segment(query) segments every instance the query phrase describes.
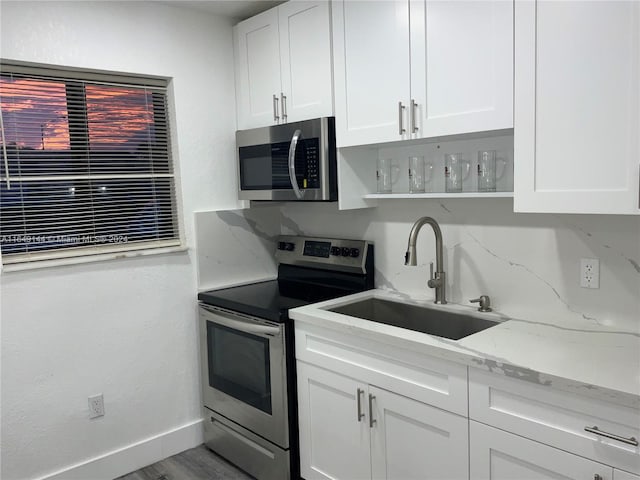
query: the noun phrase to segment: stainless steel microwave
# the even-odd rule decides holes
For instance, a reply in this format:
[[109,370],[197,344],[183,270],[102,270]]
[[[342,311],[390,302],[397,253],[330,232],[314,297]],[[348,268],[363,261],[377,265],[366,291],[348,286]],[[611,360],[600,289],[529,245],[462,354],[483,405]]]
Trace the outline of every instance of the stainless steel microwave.
[[323,118],[240,131],[236,131],[239,195],[239,200],[301,201],[337,201],[337,155],[335,137],[335,117],[323,117]]

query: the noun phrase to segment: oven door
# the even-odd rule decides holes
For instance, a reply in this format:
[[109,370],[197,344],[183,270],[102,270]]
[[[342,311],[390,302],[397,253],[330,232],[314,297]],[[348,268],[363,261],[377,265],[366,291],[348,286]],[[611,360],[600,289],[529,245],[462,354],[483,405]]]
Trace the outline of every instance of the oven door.
[[206,305],[200,305],[202,383],[204,406],[285,449],[289,447],[288,410],[286,388],[285,334],[284,325]]

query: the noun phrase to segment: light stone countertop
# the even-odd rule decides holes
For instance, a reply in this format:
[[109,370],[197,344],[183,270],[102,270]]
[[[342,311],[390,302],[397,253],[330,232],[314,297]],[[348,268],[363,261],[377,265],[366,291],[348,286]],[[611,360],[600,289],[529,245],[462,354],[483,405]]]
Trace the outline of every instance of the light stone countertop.
[[[397,292],[377,289],[293,309],[288,313],[295,321],[346,332],[457,362],[485,370],[582,395],[640,409],[640,333],[615,330],[585,322],[564,323],[560,326],[548,323],[507,318],[502,314],[477,312],[477,308],[453,304],[434,305],[432,301],[415,300]],[[465,313],[502,323],[456,341],[332,312],[328,309],[372,297]]]

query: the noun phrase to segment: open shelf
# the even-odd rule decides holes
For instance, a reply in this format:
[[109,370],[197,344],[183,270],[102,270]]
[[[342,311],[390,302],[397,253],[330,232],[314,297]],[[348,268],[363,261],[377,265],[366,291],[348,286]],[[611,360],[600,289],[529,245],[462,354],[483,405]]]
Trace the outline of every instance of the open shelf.
[[511,198],[514,196],[513,192],[465,192],[457,193],[435,192],[431,192],[429,193],[391,193],[387,194],[377,193],[367,194],[362,197],[365,199],[400,199],[451,198]]

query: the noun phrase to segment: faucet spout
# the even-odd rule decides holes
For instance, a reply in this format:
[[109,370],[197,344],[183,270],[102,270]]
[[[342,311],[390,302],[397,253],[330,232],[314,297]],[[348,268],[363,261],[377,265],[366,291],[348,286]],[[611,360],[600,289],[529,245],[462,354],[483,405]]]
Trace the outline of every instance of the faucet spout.
[[431,277],[428,282],[428,286],[435,289],[435,303],[440,304],[446,304],[445,292],[446,288],[446,275],[443,268],[443,243],[441,230],[436,220],[430,217],[422,217],[414,223],[409,236],[407,251],[405,255],[405,265],[412,266],[417,266],[416,242],[420,230],[425,224],[429,224],[433,229],[435,236],[436,260],[436,268],[435,275],[432,271]]

